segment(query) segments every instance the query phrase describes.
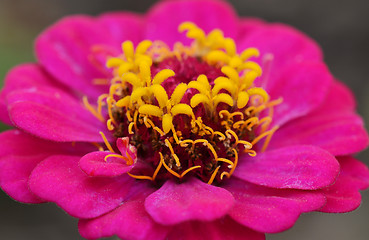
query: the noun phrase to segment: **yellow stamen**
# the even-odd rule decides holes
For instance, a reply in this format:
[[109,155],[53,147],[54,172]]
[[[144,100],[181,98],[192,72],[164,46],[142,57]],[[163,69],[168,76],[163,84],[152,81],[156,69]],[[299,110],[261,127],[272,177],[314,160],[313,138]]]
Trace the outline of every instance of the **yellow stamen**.
[[181,176],[177,173],[173,171],[173,170],[168,167],[164,160],[163,156],[161,152],[159,152],[160,158],[161,161],[163,165],[167,170],[168,172],[175,176],[179,178],[181,178]]
[[200,166],[194,166],[184,171],[180,176],[180,178],[182,178],[189,172],[195,169],[200,168],[202,167]]
[[153,181],[153,178],[149,176],[141,175],[134,175],[128,172],[127,173],[128,175],[133,178],[140,180],[148,180]]
[[172,146],[168,139],[165,139],[166,146],[169,148],[172,155],[172,156],[176,162],[176,166],[179,167],[181,166],[178,156],[176,155]]
[[209,179],[208,183],[210,186],[213,182],[219,170],[220,166],[218,166],[212,174],[210,179]]
[[115,153],[115,152],[110,144],[107,139],[104,133],[100,131],[99,133],[102,137],[105,144],[107,148],[110,152]]
[[161,160],[159,163],[159,164],[156,169],[152,177],[153,182],[156,178],[156,177],[160,170],[163,164]]
[[82,98],[84,106],[98,119],[103,122],[105,121],[105,120],[101,114],[99,114],[97,110],[89,104],[88,100],[86,96],[82,96],[84,97]]

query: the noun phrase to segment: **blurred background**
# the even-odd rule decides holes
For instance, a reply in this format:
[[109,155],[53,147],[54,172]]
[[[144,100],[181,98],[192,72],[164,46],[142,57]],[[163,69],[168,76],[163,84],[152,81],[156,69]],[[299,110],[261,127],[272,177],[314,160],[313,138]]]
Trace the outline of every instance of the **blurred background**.
[[[369,1],[353,0],[349,1],[341,0],[281,0],[277,1],[263,0],[230,0],[240,16],[252,16],[262,18],[268,21],[286,23],[295,27],[312,37],[322,46],[326,62],[334,75],[348,85],[355,93],[358,103],[358,111],[369,125]],[[96,15],[105,11],[118,10],[128,10],[138,12],[146,12],[155,1],[151,0],[132,1],[128,0],[0,0],[0,87],[8,70],[17,64],[35,61],[33,53],[33,40],[42,30],[60,18],[67,15],[81,13]],[[29,240],[60,239],[80,239],[77,228],[77,221],[52,204],[36,205],[29,205],[19,204],[0,192],[0,229],[1,239],[25,239]],[[362,206],[356,211],[345,214],[332,214],[312,213],[302,215],[293,228],[283,233],[267,236],[267,240],[295,240],[326,239],[345,240],[349,239],[358,240],[367,240],[369,235],[369,191],[362,193],[363,197]],[[359,159],[369,165],[369,151],[367,150],[358,155]],[[0,125],[0,132],[8,128],[4,125]]]

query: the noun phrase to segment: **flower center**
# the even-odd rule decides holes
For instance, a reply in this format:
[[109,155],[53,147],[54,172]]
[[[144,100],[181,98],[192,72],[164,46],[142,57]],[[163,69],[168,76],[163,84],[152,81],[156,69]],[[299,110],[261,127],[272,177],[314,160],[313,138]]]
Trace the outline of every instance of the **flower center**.
[[[272,120],[273,108],[280,100],[270,101],[268,93],[264,89],[254,86],[254,80],[261,76],[262,71],[260,65],[248,59],[259,56],[258,50],[250,47],[238,55],[234,39],[225,38],[220,30],[214,30],[207,35],[193,23],[186,22],[179,25],[179,31],[187,33],[187,37],[194,40],[189,48],[179,43],[175,44],[172,50],[162,42],[141,41],[135,49],[131,41],[122,43],[123,55],[108,59],[107,67],[112,69],[114,76],[111,81],[109,93],[99,96],[97,109],[93,107],[84,99],[85,106],[99,119],[106,122],[108,128],[116,138],[129,137],[129,143],[137,149],[138,164],[127,174],[138,179],[148,179],[159,183],[171,178],[182,179],[189,175],[193,175],[210,184],[218,183],[232,175],[236,168],[241,154],[256,155],[258,151],[264,151],[277,127],[268,128]],[[107,106],[107,121],[103,114],[103,105]],[[114,150],[103,135],[105,143],[110,151]],[[131,158],[126,164],[133,163]]]

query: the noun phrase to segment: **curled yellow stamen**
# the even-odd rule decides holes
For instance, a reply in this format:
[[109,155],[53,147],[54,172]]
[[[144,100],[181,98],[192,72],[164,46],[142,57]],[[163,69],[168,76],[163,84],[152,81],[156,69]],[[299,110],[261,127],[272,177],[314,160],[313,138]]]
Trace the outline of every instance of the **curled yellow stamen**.
[[168,139],[165,139],[165,143],[168,148],[169,148],[172,155],[172,156],[176,162],[176,166],[179,167],[181,166],[178,156],[176,155],[174,150],[171,144]]
[[200,166],[194,166],[184,171],[180,176],[180,178],[182,178],[189,172],[195,169],[200,168],[202,167]]
[[148,180],[153,181],[153,178],[149,176],[141,175],[135,175],[128,172],[127,173],[128,175],[133,178],[141,180]]
[[167,170],[167,171],[178,178],[181,178],[181,176],[170,168],[168,167],[164,160],[164,158],[161,152],[159,152],[160,158],[161,161],[163,165]]
[[107,139],[104,133],[100,131],[99,133],[102,137],[105,144],[107,148],[110,152],[115,153],[115,152],[110,144]]
[[208,182],[208,183],[210,186],[213,182],[219,170],[220,166],[218,166],[214,171],[211,176],[211,177]]

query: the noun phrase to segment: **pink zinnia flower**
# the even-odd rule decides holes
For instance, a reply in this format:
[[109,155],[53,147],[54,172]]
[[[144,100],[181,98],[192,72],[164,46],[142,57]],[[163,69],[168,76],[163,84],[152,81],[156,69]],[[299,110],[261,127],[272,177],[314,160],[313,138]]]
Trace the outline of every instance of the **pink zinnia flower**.
[[232,8],[222,1],[201,0],[197,1],[163,1],[156,5],[144,17],[130,13],[109,13],[98,17],[74,16],[66,18],[47,29],[36,41],[37,63],[18,66],[9,73],[0,96],[0,120],[17,128],[0,134],[0,187],[16,201],[28,203],[54,202],[71,215],[80,219],[79,230],[84,238],[93,239],[115,235],[123,239],[265,239],[264,233],[274,233],[286,230],[293,225],[301,213],[313,211],[332,212],[352,211],[359,206],[361,199],[359,191],[368,188],[369,174],[367,167],[351,156],[368,146],[368,137],[360,117],[355,114],[355,102],[349,90],[332,76],[323,61],[321,52],[316,43],[301,33],[285,25],[266,23],[260,20],[237,17]]

